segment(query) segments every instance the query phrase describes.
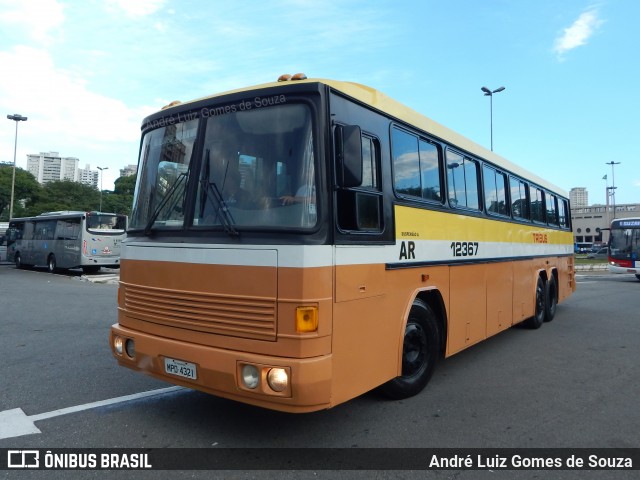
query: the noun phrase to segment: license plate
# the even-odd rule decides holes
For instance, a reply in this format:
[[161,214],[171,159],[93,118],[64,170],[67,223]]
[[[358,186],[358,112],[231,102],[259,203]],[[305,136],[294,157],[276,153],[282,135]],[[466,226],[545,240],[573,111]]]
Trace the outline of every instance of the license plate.
[[166,357],[164,359],[165,372],[169,374],[186,378],[193,380],[197,380],[197,372],[196,365],[192,363],[173,359]]

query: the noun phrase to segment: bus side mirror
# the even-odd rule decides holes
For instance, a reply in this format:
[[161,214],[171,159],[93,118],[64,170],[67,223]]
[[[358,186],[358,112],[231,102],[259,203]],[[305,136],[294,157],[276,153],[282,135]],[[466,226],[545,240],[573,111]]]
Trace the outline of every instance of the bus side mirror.
[[362,182],[362,149],[361,130],[359,126],[350,125],[348,126],[337,126],[335,130],[337,165],[337,179],[339,187],[348,188],[360,186]]

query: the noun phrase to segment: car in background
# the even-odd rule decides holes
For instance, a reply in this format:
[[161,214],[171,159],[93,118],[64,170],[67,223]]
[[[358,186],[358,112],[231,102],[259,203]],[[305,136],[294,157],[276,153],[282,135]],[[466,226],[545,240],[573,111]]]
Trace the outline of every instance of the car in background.
[[588,253],[587,256],[588,259],[608,259],[608,248],[606,247],[602,247],[604,248],[601,248],[595,252]]

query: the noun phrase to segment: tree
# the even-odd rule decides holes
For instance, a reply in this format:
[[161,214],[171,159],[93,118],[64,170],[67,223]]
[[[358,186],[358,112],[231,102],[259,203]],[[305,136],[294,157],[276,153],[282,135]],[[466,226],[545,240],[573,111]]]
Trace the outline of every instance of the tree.
[[119,194],[107,191],[103,191],[103,198],[102,203],[104,212],[123,214],[130,215],[132,204],[133,195],[125,194]]
[[115,180],[114,185],[114,193],[121,195],[129,195],[133,196],[135,188],[136,181],[137,175],[122,176]]
[[[32,201],[34,197],[39,195],[41,187],[31,173],[16,166],[15,176],[13,217],[24,216],[26,211],[22,204],[27,204]],[[4,164],[0,166],[0,220],[8,221],[10,213],[11,188],[13,173],[13,164]]]
[[100,198],[100,193],[91,186],[68,180],[56,181],[45,184],[40,191],[27,206],[28,215],[37,215],[41,213],[49,211],[70,210],[89,211],[98,209]]

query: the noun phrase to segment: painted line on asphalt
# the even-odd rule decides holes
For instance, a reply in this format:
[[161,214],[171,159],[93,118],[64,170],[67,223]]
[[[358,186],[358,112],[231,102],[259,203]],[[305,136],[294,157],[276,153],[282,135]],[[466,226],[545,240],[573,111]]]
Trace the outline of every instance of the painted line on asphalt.
[[33,434],[42,433],[35,425],[35,422],[60,416],[79,412],[104,406],[112,405],[175,392],[188,389],[184,387],[176,386],[133,394],[95,402],[59,409],[35,415],[27,416],[21,408],[7,410],[0,412],[0,439],[10,438]]

